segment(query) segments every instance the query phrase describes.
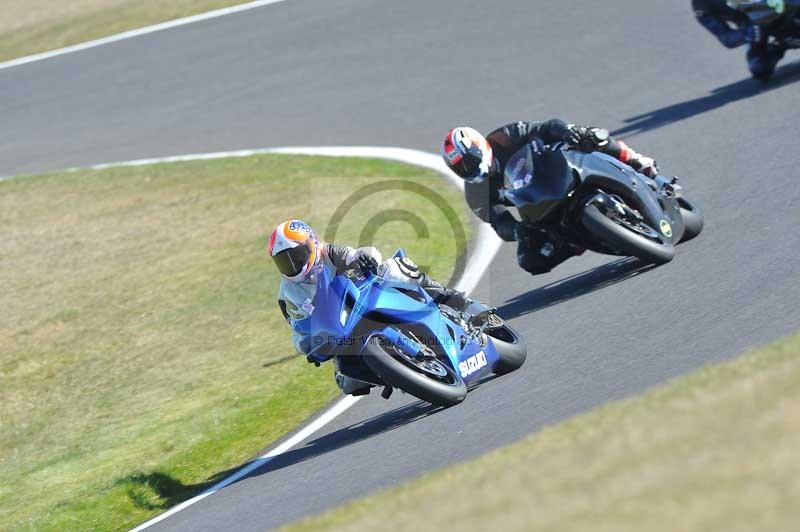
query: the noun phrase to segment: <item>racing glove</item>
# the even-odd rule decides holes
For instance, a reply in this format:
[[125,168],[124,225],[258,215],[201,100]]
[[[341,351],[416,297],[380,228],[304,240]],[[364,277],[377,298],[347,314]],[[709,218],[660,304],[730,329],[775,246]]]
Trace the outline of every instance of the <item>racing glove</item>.
[[617,141],[619,148],[619,155],[617,156],[620,161],[627,164],[637,171],[651,178],[655,177],[659,172],[656,161],[652,158],[639,153],[634,150],[622,141]]
[[607,129],[596,127],[586,127],[568,124],[568,132],[565,139],[567,143],[583,152],[587,152],[597,151],[608,145],[610,136]]
[[360,267],[359,262],[361,258],[365,256],[373,259],[377,263],[382,262],[382,256],[379,250],[373,246],[365,246],[355,249],[350,249],[345,259],[346,266],[351,267]]
[[368,274],[376,274],[378,269],[378,263],[374,257],[365,254],[360,256],[356,260],[356,265],[363,273]]
[[651,178],[655,177],[659,172],[656,161],[650,157],[635,153],[627,163],[628,164],[637,171]]

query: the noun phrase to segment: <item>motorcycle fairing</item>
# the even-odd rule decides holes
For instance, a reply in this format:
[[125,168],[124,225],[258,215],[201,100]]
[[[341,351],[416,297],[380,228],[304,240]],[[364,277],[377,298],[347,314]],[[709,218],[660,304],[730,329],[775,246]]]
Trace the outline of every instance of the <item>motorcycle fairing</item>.
[[[634,170],[629,166],[606,154],[595,152],[584,154],[576,152],[563,152],[576,163],[580,157],[580,164],[575,166],[584,187],[595,187],[618,195],[640,212],[650,226],[659,231],[663,239],[668,242],[677,243],[684,232],[684,223],[674,201],[668,201],[652,190],[651,185],[654,181]],[[667,221],[671,230],[669,235],[660,230],[663,221]]]
[[[459,373],[467,385],[491,373],[499,360],[499,356],[490,338],[483,343],[469,336],[458,323],[441,312],[438,306],[422,288],[411,289],[385,280],[375,275],[356,272],[334,276],[324,270],[318,277],[316,294],[312,302],[314,309],[309,316],[293,323],[296,331],[308,341],[308,358],[314,361],[323,362],[335,356],[360,355],[368,340],[377,335],[390,342],[407,355],[416,356],[421,347],[417,341],[395,326],[404,324],[407,328],[425,332],[423,336],[432,341],[430,347],[440,354],[444,354],[451,367]],[[477,357],[486,364],[477,368],[473,357]],[[461,371],[462,363],[469,364],[469,372]],[[395,256],[404,256],[400,250]]]
[[508,162],[504,175],[504,194],[517,208],[523,219],[534,222],[541,222],[551,214],[579,184],[575,171],[569,159],[565,158],[560,150],[550,150],[537,140],[528,144],[516,152]]
[[618,195],[640,212],[650,226],[658,230],[667,222],[671,229],[670,234],[660,233],[666,242],[678,242],[683,233],[685,225],[674,201],[665,201],[650,188],[649,179],[613,157],[600,152],[584,153],[579,151],[562,149],[563,145],[544,146],[539,142],[535,141],[520,149],[511,158],[506,166],[504,195],[518,210],[524,220],[536,222],[544,221],[570,197],[581,190],[596,188]]

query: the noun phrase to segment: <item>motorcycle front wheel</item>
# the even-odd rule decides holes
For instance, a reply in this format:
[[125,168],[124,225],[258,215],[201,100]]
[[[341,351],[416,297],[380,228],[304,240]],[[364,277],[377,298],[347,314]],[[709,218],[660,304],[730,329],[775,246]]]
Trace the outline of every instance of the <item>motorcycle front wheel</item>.
[[661,264],[671,261],[675,253],[675,248],[670,242],[664,242],[657,232],[648,226],[636,228],[621,220],[608,215],[596,205],[592,203],[585,207],[582,216],[582,224],[592,235],[623,255],[633,256],[650,263]]
[[458,374],[448,363],[433,357],[413,357],[405,353],[386,338],[377,336],[370,339],[363,352],[364,360],[368,367],[385,382],[431,404],[447,407],[455,405],[463,401],[467,392],[466,385]]
[[685,227],[684,233],[681,239],[681,243],[686,242],[694,238],[700,234],[704,225],[704,218],[702,213],[699,208],[683,197],[679,197],[678,201],[680,208],[680,213],[683,219]]

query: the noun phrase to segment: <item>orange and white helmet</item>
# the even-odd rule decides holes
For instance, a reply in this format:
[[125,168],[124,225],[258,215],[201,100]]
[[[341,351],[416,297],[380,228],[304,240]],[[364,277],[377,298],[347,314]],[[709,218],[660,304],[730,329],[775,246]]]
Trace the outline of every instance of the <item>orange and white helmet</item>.
[[320,243],[314,230],[305,222],[298,220],[289,220],[278,225],[269,236],[268,251],[280,273],[287,279],[294,282],[302,282],[314,271],[321,260]]
[[449,168],[460,177],[471,183],[480,183],[487,177],[492,170],[494,161],[492,149],[486,138],[473,128],[467,127],[456,127],[448,132],[444,139],[441,150],[442,157]]

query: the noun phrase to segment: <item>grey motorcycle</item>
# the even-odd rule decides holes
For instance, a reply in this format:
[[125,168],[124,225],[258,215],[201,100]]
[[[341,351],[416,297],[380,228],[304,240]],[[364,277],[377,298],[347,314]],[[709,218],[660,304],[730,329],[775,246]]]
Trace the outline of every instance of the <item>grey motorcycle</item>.
[[674,257],[676,244],[690,240],[702,232],[703,217],[699,209],[683,196],[676,178],[648,177],[610,156],[598,152],[586,153],[570,149],[566,144],[545,145],[540,141],[535,141],[522,148],[512,156],[505,168],[503,194],[507,203],[516,207],[523,222],[546,228],[556,246],[567,245],[613,255],[634,256],[651,263],[666,263]]

